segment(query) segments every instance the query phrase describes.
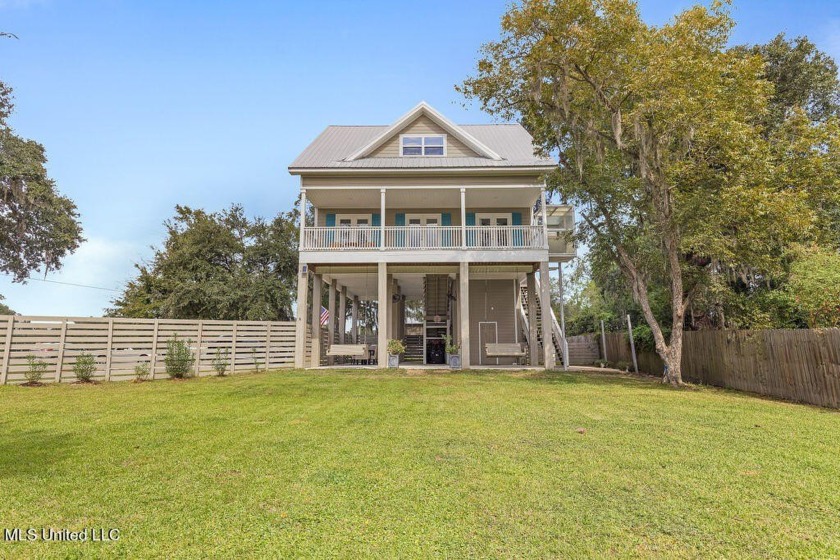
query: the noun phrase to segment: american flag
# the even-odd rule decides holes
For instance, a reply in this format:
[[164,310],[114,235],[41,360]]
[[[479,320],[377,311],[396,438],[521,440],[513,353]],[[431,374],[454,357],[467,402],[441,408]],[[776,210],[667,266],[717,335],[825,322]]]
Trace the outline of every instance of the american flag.
[[321,326],[325,326],[328,323],[330,315],[329,310],[322,306],[321,307],[320,322]]

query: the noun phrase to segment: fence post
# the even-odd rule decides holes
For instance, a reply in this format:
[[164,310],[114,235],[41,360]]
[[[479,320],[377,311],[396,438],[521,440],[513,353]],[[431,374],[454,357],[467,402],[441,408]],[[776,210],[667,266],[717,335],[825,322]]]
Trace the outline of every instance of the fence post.
[[5,385],[7,380],[10,358],[10,354],[12,342],[12,335],[14,327],[15,318],[14,314],[8,318],[7,330],[4,349],[2,371],[0,374],[0,385]]
[[601,336],[603,360],[607,362],[607,355],[606,342],[604,325],[604,321],[602,320],[600,321],[601,331]]
[[235,320],[233,323],[232,341],[231,362],[231,374],[234,374],[236,370],[236,362],[237,342],[237,338],[238,324]]
[[639,373],[636,352],[633,335],[632,328],[631,319],[628,313],[626,317],[627,321],[628,331],[634,370],[637,375]]
[[150,380],[153,380],[155,375],[155,370],[157,358],[158,337],[159,329],[159,319],[154,319],[154,324],[152,346],[151,352],[150,369]]
[[114,322],[113,318],[108,318],[108,332],[107,343],[106,356],[105,377],[105,381],[110,381],[111,371],[112,354],[113,336],[113,326]]
[[[266,344],[265,359],[264,370],[267,371],[268,369],[270,357],[271,332],[272,326],[272,321],[268,321],[266,327]],[[296,351],[298,347],[296,343]],[[305,345],[301,348],[305,349]]]
[[63,363],[65,348],[67,325],[67,319],[65,318],[62,322],[62,326],[58,351],[57,362],[55,376],[55,382],[60,384],[62,373]]
[[200,376],[201,352],[202,341],[203,335],[203,321],[199,320],[198,325],[197,345],[196,354],[196,358],[194,368],[194,374],[196,377]]

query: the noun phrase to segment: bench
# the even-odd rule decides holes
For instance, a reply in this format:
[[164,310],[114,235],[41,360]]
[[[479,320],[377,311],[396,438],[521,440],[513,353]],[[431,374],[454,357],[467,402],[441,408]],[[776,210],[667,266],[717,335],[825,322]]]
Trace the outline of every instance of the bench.
[[370,357],[368,344],[332,344],[327,351],[327,356],[338,356],[349,357],[355,360],[363,360],[367,361]]
[[489,358],[512,357],[517,359],[517,362],[526,357],[527,354],[520,343],[485,343],[485,352],[487,357]]

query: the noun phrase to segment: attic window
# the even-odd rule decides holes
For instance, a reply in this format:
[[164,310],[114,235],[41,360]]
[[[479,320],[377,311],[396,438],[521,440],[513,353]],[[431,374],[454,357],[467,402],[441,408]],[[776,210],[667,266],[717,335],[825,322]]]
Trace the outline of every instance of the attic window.
[[438,135],[401,135],[401,156],[444,156],[446,149],[446,139],[444,134]]

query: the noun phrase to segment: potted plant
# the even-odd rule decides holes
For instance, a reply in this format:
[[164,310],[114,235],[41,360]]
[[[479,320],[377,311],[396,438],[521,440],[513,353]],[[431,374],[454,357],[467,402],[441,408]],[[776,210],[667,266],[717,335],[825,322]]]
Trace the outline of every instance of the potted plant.
[[404,343],[398,339],[392,339],[387,342],[388,362],[388,368],[395,368],[399,367],[400,359],[400,355],[404,353],[406,349]]
[[451,369],[461,369],[460,347],[460,343],[455,344],[452,337],[450,335],[446,335],[445,340],[446,361],[449,365]]

